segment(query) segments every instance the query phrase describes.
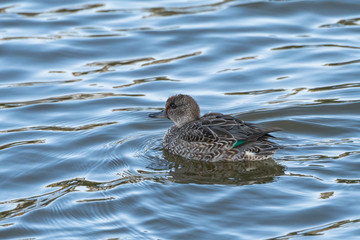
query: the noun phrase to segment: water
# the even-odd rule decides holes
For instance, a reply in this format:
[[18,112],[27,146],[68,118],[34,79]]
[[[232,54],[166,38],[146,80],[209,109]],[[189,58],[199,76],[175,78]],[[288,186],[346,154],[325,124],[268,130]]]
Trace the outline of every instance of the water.
[[[360,239],[360,160],[360,115],[360,41],[360,2],[351,0],[287,1],[183,1],[47,1],[3,0],[0,4],[0,213],[0,239],[341,239]],[[148,114],[162,109],[167,97],[178,93],[190,94],[199,102],[202,112],[219,111],[267,127],[281,127],[284,131],[275,133],[278,143],[286,146],[270,161],[254,163],[210,164],[182,160],[162,152],[161,147],[162,136],[172,123],[165,119],[149,119]]]

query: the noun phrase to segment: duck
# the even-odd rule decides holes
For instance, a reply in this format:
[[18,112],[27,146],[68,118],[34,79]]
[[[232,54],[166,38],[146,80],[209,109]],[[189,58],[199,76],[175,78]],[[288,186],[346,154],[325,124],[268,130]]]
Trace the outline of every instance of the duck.
[[178,94],[168,98],[163,111],[155,113],[151,113],[148,117],[155,118],[167,118],[173,121],[175,125],[171,126],[167,131],[163,139],[163,148],[172,154],[191,160],[196,160],[208,162],[227,162],[250,161],[255,161],[271,159],[275,153],[281,146],[269,140],[269,138],[275,138],[269,133],[282,130],[279,128],[261,128],[254,124],[246,122],[229,115],[212,112],[200,116],[200,108],[197,102],[190,95]]

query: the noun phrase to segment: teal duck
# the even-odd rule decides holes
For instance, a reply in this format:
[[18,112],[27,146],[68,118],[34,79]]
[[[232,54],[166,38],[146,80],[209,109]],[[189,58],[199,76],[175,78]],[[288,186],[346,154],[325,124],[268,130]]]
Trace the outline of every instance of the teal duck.
[[279,145],[267,139],[274,137],[268,133],[281,130],[278,128],[261,128],[228,115],[217,113],[208,113],[200,117],[200,109],[198,104],[191,96],[179,94],[168,98],[165,106],[165,110],[159,113],[150,114],[149,117],[166,117],[176,124],[168,129],[164,137],[163,144],[164,149],[168,150],[172,154],[188,159],[212,162],[226,161],[230,162],[248,160],[263,160],[271,158],[277,149],[281,148]]

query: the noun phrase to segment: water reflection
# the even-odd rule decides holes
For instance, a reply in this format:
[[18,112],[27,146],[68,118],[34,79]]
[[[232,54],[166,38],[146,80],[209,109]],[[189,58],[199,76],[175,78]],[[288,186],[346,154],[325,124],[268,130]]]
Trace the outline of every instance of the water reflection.
[[177,15],[192,14],[199,13],[203,13],[211,11],[216,11],[220,7],[223,5],[233,1],[235,0],[223,0],[225,1],[220,1],[215,3],[209,4],[191,6],[181,7],[176,7],[166,8],[162,7],[150,8],[146,10],[150,12],[150,16],[146,16],[149,17],[164,17]]
[[106,66],[102,67],[103,68],[88,71],[80,72],[75,72],[71,73],[73,74],[73,76],[89,75],[87,74],[101,73],[113,71],[114,70],[109,70],[107,66]]
[[344,19],[340,20],[334,24],[325,24],[320,26],[320,28],[326,28],[341,27],[352,26],[356,26],[360,24],[357,22],[360,22],[360,18],[352,18],[350,19]]
[[282,92],[287,90],[285,89],[267,89],[263,90],[250,91],[242,92],[229,92],[223,94],[225,95],[259,95],[264,94],[278,92]]
[[320,194],[320,198],[323,199],[328,199],[334,195],[334,192],[323,192],[321,193]]
[[158,76],[160,77],[155,77],[140,79],[133,80],[133,82],[117,86],[113,86],[113,88],[123,88],[132,86],[140,84],[152,82],[159,81],[181,81],[179,80],[171,79],[166,76]]
[[[5,130],[0,131],[0,133],[8,133],[17,132],[36,131],[59,131],[63,132],[80,131],[95,129],[96,128],[115,124],[118,122],[103,122],[105,123],[100,123],[88,124],[76,127],[66,126],[37,126],[22,128],[20,128]],[[29,142],[32,144],[34,143],[31,141],[26,141],[24,142]],[[37,141],[35,141],[35,143],[40,143]],[[44,142],[39,142],[42,143]]]
[[179,60],[185,58],[192,57],[202,54],[201,50],[196,52],[190,53],[191,54],[186,54],[170,58],[155,60],[151,62],[142,64],[142,66],[146,66],[156,64],[160,64],[169,63],[175,60]]
[[111,61],[107,61],[93,62],[86,64],[85,67],[102,67],[97,69],[87,71],[77,72],[75,72],[71,73],[75,76],[88,75],[88,74],[101,73],[113,71],[116,71],[114,70],[110,70],[110,68],[120,67],[125,66],[131,65],[135,65],[141,62],[149,62],[155,60],[155,59],[151,57],[146,57],[148,58],[142,58],[126,60]]
[[[286,168],[273,160],[259,161],[248,161],[232,163],[221,162],[213,163],[186,160],[180,157],[172,155],[164,150],[164,156],[168,162],[166,167],[171,171],[166,170],[158,171],[150,171],[138,170],[137,173],[128,171],[124,171],[118,174],[122,177],[114,180],[101,182],[93,181],[82,178],[76,178],[54,183],[47,186],[49,188],[58,188],[57,190],[43,194],[24,198],[5,201],[0,203],[1,208],[8,209],[0,212],[0,220],[6,219],[22,215],[40,208],[45,207],[57,199],[69,193],[83,189],[88,192],[93,192],[109,190],[124,184],[133,184],[146,181],[150,181],[164,183],[169,181],[179,183],[216,184],[232,184],[239,185],[260,184],[269,183],[275,181],[275,177],[283,175]],[[105,197],[107,198],[85,199],[78,202],[88,202],[114,200],[114,197]]]
[[285,168],[284,166],[278,164],[272,159],[264,161],[253,161],[231,162],[217,162],[213,163],[198,161],[191,161],[171,154],[164,150],[164,157],[171,163],[170,168],[171,166],[170,175],[176,183],[187,183],[210,184],[234,184],[239,185],[260,184],[272,182],[274,181],[276,176],[280,176],[284,174]]
[[144,94],[118,94],[112,93],[108,92],[110,93],[99,93],[87,94],[83,93],[66,95],[64,96],[41,99],[29,101],[19,102],[9,102],[1,103],[0,101],[0,109],[7,108],[21,107],[25,106],[34,105],[42,103],[58,103],[58,102],[85,100],[100,99],[108,97],[121,97],[119,96],[128,97],[137,97],[144,96]]
[[356,49],[360,49],[360,47],[355,46],[351,46],[335,44],[312,44],[308,45],[290,45],[274,48],[270,49],[275,51],[278,50],[289,50],[293,49],[310,48],[316,48],[325,47],[330,48],[328,47],[341,48]]
[[146,57],[148,58],[142,58],[126,60],[112,61],[108,61],[94,62],[86,64],[85,66],[97,66],[110,67],[114,67],[124,65],[128,65],[135,64],[139,62],[147,61],[151,61],[155,60],[155,59],[151,57]]
[[[112,71],[116,71],[113,69],[108,69],[111,68],[129,66],[135,65],[135,66],[139,68],[157,64],[164,64],[183,59],[191,57],[194,57],[202,54],[201,50],[187,54],[185,54],[173,57],[160,59],[156,59],[152,57],[141,58],[137,59],[128,60],[110,61],[94,62],[86,64],[85,67],[101,66],[99,67],[102,67],[97,69],[86,71],[72,72],[73,76],[79,76],[98,73],[103,73]],[[141,62],[145,62],[140,65],[136,65]],[[132,70],[136,69],[133,66],[131,70]],[[127,69],[121,69],[125,71]]]
[[344,84],[339,84],[327,86],[322,87],[312,88],[311,88],[307,90],[311,92],[323,91],[327,91],[341,89],[351,88],[356,87],[360,87],[360,83],[346,83]]
[[0,39],[3,40],[5,41],[8,40],[32,40],[30,39],[39,40],[53,40],[62,38],[62,36],[56,35],[53,35],[44,37],[38,36],[25,36],[9,37],[5,37]]
[[27,17],[36,17],[41,15],[58,14],[71,14],[86,10],[88,10],[102,7],[105,5],[103,4],[86,4],[80,7],[68,8],[61,8],[53,10],[41,12],[18,12],[17,14]]
[[[125,175],[118,179],[110,181],[104,182],[99,182],[87,180],[83,178],[77,178],[63,181],[51,184],[46,187],[51,188],[60,188],[58,189],[44,194],[23,198],[0,202],[0,207],[8,209],[0,212],[0,221],[6,219],[11,218],[25,214],[38,209],[46,207],[57,199],[69,193],[77,191],[83,187],[85,188],[87,192],[91,192],[107,190],[111,189],[120,185],[134,183],[146,180],[143,176],[126,173],[122,173]],[[81,200],[81,202],[94,201],[101,201],[100,199],[88,199],[84,200]],[[115,198],[110,197],[108,198],[103,198],[102,201],[114,199]]]
[[43,139],[38,139],[36,140],[19,141],[15,142],[9,143],[2,145],[0,145],[0,150],[8,149],[9,148],[19,146],[31,144],[31,145],[34,144],[40,144],[45,143],[45,140]]
[[7,10],[16,6],[13,5],[11,6],[9,6],[0,8],[0,13],[7,13]]
[[53,191],[49,193],[44,194],[25,198],[17,199],[1,202],[0,203],[0,207],[7,208],[9,209],[0,212],[0,221],[6,219],[11,218],[22,215],[35,210],[41,208],[45,207],[51,203],[55,200],[65,195],[70,192],[74,191],[75,189],[74,185],[69,185],[58,190]]
[[331,63],[324,64],[324,66],[340,66],[352,64],[360,63],[360,59],[356,59],[356,60],[347,61],[343,62],[339,62]]
[[358,184],[360,183],[360,179],[337,179],[336,182],[338,183],[353,184]]
[[[0,84],[0,88],[21,87],[34,86],[50,85],[61,84],[66,84],[78,82],[83,80],[81,79],[73,79],[71,80],[64,80],[52,81],[34,82],[25,82],[9,84]],[[53,70],[52,72],[48,72],[51,73],[55,73]]]
[[350,225],[358,224],[360,223],[360,219],[356,219],[354,220],[343,220],[325,225],[326,226],[314,227],[316,228],[307,229],[289,233],[289,234],[283,236],[272,238],[270,238],[274,240],[279,239],[293,239],[291,238],[298,239],[301,235],[302,237],[309,236],[324,236],[328,231],[341,228],[348,228],[352,226]]

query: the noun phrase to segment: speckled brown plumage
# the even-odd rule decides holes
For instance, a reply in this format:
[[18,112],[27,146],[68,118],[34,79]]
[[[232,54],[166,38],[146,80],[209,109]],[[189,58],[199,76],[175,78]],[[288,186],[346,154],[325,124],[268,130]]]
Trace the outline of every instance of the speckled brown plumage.
[[176,95],[168,98],[165,108],[165,116],[174,121],[175,125],[169,128],[164,137],[163,146],[171,153],[189,159],[213,162],[222,161],[262,160],[271,158],[275,152],[280,146],[268,140],[269,137],[273,137],[268,133],[281,129],[275,128],[263,129],[235,118],[229,115],[224,115],[220,113],[210,113],[200,117],[200,111],[198,105],[194,99],[187,95]]

